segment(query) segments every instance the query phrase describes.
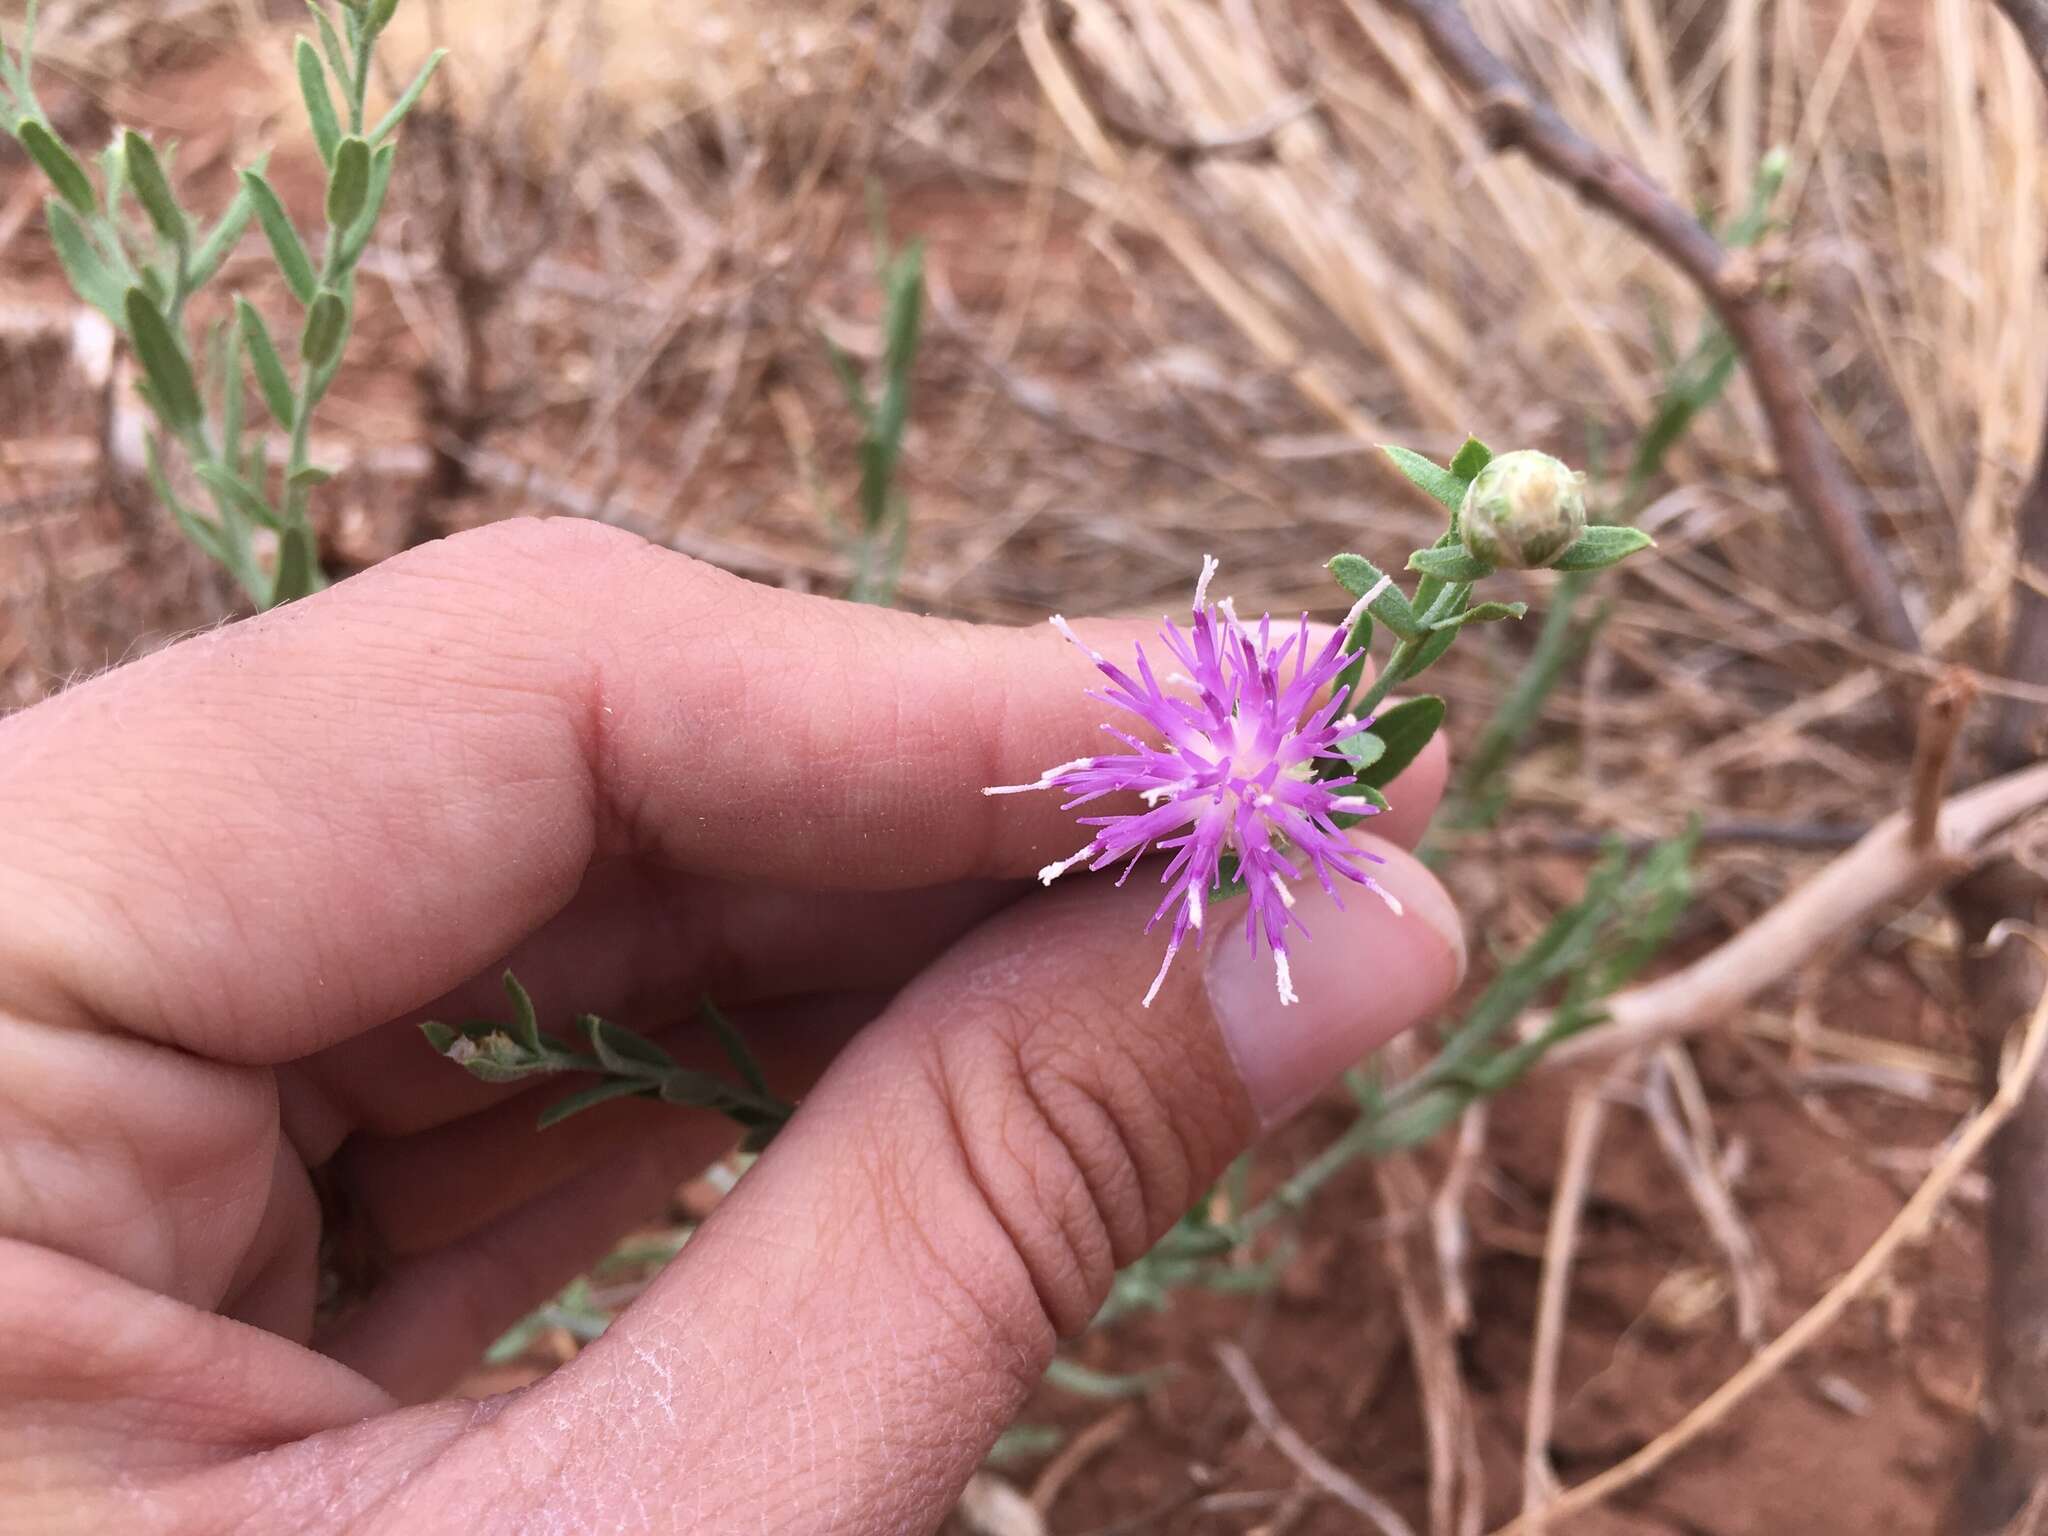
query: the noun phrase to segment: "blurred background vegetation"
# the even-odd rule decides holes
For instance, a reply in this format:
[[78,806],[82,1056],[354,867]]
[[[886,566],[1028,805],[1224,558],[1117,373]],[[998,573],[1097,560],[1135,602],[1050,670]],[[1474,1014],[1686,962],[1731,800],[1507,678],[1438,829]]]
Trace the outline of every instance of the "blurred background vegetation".
[[[1900,804],[1912,751],[1884,691],[1933,672],[1862,639],[1826,556],[1788,500],[1753,391],[1695,291],[1637,239],[1517,158],[1496,154],[1413,30],[1377,0],[692,0],[569,0],[553,7],[405,0],[386,51],[388,97],[435,45],[452,56],[412,122],[313,458],[341,470],[313,507],[322,564],[337,578],[448,530],[535,512],[599,517],[761,581],[993,622],[1177,606],[1207,552],[1243,604],[1336,617],[1346,601],[1319,568],[1339,548],[1385,560],[1434,535],[1433,514],[1371,448],[1391,439],[1447,459],[1467,432],[1587,465],[1596,517],[1640,522],[1661,548],[1603,583],[1593,612],[1548,573],[1503,579],[1535,614],[1468,639],[1438,673],[1457,751],[1483,765],[1435,847],[1474,924],[1475,983],[1583,899],[1606,833],[1640,845],[1705,824],[1675,958],[1703,952]],[[1420,1153],[1336,1170],[1302,1212],[1240,1249],[1187,1224],[1065,1361],[958,1519],[964,1531],[1317,1533],[1370,1528],[1273,1430],[1277,1420],[1423,1531],[1475,1531],[1649,1442],[1824,1290],[1888,1222],[1970,1100],[1977,1075],[1952,973],[1958,939],[1937,909],[1901,907],[1817,950],[1788,984],[1622,1082],[1590,1067],[1538,1075]],[[2041,432],[2048,351],[2042,88],[2016,35],[1983,0],[1472,0],[1474,25],[1582,133],[1625,154],[1752,259],[1792,330],[1824,428],[1874,501],[1881,540],[1930,657],[1986,665],[1998,656],[2017,572],[2014,512]],[[41,229],[44,186],[11,143],[0,154],[0,709],[239,611],[237,593],[152,504],[132,364],[70,295]],[[1696,1533],[1931,1529],[1949,1499],[1978,1410],[1983,1184],[1967,1182],[1943,1220],[1839,1326],[1699,1448],[1570,1529]],[[303,223],[317,219],[323,173],[304,133],[288,41],[304,10],[257,0],[50,0],[39,40],[43,105],[75,144],[99,145],[118,120],[182,141],[175,171],[197,206],[221,207],[257,155]],[[477,1390],[526,1381],[587,1338],[720,1192],[699,1182],[625,1254],[500,1345]],[[1532,1453],[1532,1350],[1553,1196],[1575,1178],[1577,1265]],[[1353,1096],[1337,1089],[1217,1192],[1217,1222],[1249,1210],[1351,1124]],[[1543,640],[1557,685],[1522,694],[1506,735],[1482,733],[1561,600],[1575,605]],[[261,291],[268,260],[251,241],[223,278]],[[1590,1148],[1579,1102],[1612,1104]]]

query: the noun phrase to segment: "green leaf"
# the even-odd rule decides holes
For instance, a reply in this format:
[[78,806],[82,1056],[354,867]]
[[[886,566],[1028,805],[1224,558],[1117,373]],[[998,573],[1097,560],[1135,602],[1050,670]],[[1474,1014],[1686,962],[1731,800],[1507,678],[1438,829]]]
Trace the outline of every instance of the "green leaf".
[[167,426],[180,433],[200,424],[203,413],[197,386],[182,346],[157,306],[141,288],[129,288],[124,299],[127,328],[158,408]]
[[320,38],[323,53],[334,76],[347,89],[350,81],[351,67],[348,56],[323,4],[318,0],[305,0],[314,19]]
[[231,469],[219,464],[202,463],[194,466],[194,473],[203,482],[257,523],[274,530],[281,530],[283,525],[277,513],[259,494]]
[[1474,606],[1434,626],[1435,629],[1456,629],[1470,623],[1494,622],[1509,619],[1520,619],[1526,615],[1528,605],[1523,602],[1498,602],[1489,601]]
[[537,1120],[537,1129],[547,1129],[584,1110],[621,1097],[642,1096],[656,1096],[657,1090],[653,1083],[626,1078],[614,1078],[596,1084],[566,1096],[543,1109]]
[[165,242],[182,248],[189,239],[190,231],[187,219],[179,207],[161,163],[149,141],[130,128],[122,136],[123,157],[134,192],[150,221]]
[[319,55],[311,42],[302,36],[296,42],[295,57],[298,78],[312,133],[323,162],[332,165],[341,135],[340,127]]
[[1638,529],[1614,525],[1595,525],[1588,528],[1549,568],[1561,571],[1588,571],[1604,569],[1644,549],[1654,547],[1654,540]]
[[743,1081],[756,1093],[765,1097],[771,1094],[765,1075],[737,1029],[707,995],[700,1000],[700,1012]]
[[79,297],[106,316],[118,328],[125,329],[124,290],[121,280],[108,265],[69,206],[53,197],[45,205],[47,229],[65,274]]
[[243,172],[242,179],[287,285],[302,306],[313,302],[317,286],[314,269],[303,244],[275,192],[260,172],[253,170]]
[[281,534],[277,567],[270,597],[270,606],[279,606],[306,596],[318,588],[321,580],[316,559],[312,531],[301,522],[285,526]]
[[329,482],[335,478],[336,471],[325,467],[314,465],[307,465],[294,472],[288,477],[287,484],[294,489],[310,489]]
[[672,1057],[659,1046],[632,1031],[594,1015],[583,1015],[578,1022],[590,1043],[592,1050],[607,1071],[640,1079],[644,1082],[674,1074],[678,1069]]
[[1386,741],[1374,732],[1368,730],[1358,732],[1340,741],[1337,745],[1351,770],[1360,776],[1382,757],[1386,750]]
[[91,219],[96,213],[97,208],[91,183],[84,169],[68,149],[40,119],[32,116],[23,118],[16,130],[20,142],[64,200],[78,214]]
[[369,188],[371,155],[370,147],[364,139],[351,135],[340,142],[333,155],[326,195],[326,212],[329,224],[336,231],[346,232],[353,228],[366,205]]
[[372,235],[387,194],[395,158],[395,144],[387,143],[374,150],[370,165],[368,191],[363,209],[351,230],[343,237],[342,260],[344,267],[353,268]]
[[1046,1368],[1045,1379],[1048,1384],[1075,1395],[1102,1400],[1115,1400],[1139,1397],[1172,1380],[1179,1374],[1179,1368],[1173,1364],[1144,1371],[1126,1374],[1112,1374],[1096,1371],[1064,1357],[1055,1357]]
[[210,281],[242,238],[255,212],[254,203],[248,188],[244,185],[239,187],[227,210],[192,257],[188,272],[188,284],[195,289]]
[[339,359],[345,337],[348,320],[347,305],[341,295],[333,289],[322,288],[310,305],[301,338],[300,350],[302,359],[315,370],[327,370]]
[[422,1033],[436,1052],[445,1054],[457,1039],[461,1038],[461,1031],[440,1021],[424,1021],[420,1026]]
[[437,49],[431,54],[407,88],[378,122],[370,134],[371,143],[380,144],[397,128],[416,106],[447,53],[446,49]]
[[1449,472],[1453,477],[1469,484],[1492,459],[1492,451],[1476,438],[1468,437],[1449,464]]
[[1368,730],[1383,743],[1383,750],[1376,758],[1358,765],[1359,783],[1377,790],[1390,783],[1414,761],[1442,725],[1446,710],[1445,700],[1434,695],[1422,695],[1403,702],[1378,716]]
[[1383,450],[1408,480],[1451,512],[1457,513],[1463,502],[1467,484],[1452,473],[1420,454],[1400,446],[1382,445]]
[[[1407,598],[1396,583],[1388,581],[1367,611],[1399,638],[1413,638],[1421,633],[1418,619]],[[1354,554],[1340,554],[1327,563],[1327,568],[1354,598],[1362,598],[1379,586],[1384,574],[1372,563]]]
[[1448,548],[1433,547],[1411,553],[1407,568],[1446,583],[1462,584],[1476,582],[1492,574],[1494,568],[1460,547]]
[[1431,632],[1422,643],[1403,681],[1410,680],[1424,672],[1445,654],[1459,634],[1456,620],[1469,604],[1469,589],[1458,588],[1455,602],[1451,604],[1448,612],[1435,622]]
[[285,367],[262,317],[247,300],[238,296],[236,303],[239,324],[260,391],[271,414],[281,427],[289,430],[295,425],[296,401]]
[[538,1056],[545,1054],[545,1046],[539,1027],[536,1010],[529,994],[509,968],[501,977],[501,984],[512,1006],[513,1014],[510,1032],[531,1054]]
[[228,542],[225,532],[218,524],[200,517],[177,496],[162,466],[155,435],[151,434],[145,444],[146,474],[158,499],[164,504],[189,540],[211,558],[239,577],[240,567],[235,552]]

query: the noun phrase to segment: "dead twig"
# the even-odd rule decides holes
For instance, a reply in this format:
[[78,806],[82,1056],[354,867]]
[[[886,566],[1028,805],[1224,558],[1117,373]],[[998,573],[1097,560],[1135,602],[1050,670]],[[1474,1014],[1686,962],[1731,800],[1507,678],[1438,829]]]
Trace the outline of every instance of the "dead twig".
[[[1954,1187],[1990,1141],[2021,1106],[2048,1050],[2048,990],[2043,991],[2007,1060],[1996,1095],[1960,1128],[1928,1175],[1875,1242],[1815,1304],[1677,1424],[1613,1468],[1568,1490],[1542,1513],[1558,1523],[1581,1514],[1652,1473],[1728,1418],[1757,1388],[1777,1374],[1824,1334],[1886,1269],[1900,1248],[1924,1234]],[[1524,1515],[1499,1528],[1492,1536],[1515,1536],[1535,1530],[1535,1522]]]
[[1929,690],[1923,703],[1909,778],[1910,843],[1924,854],[1936,850],[1939,813],[1958,740],[1978,691],[1974,677],[1967,669],[1951,666]]
[[[1763,1342],[1769,1287],[1768,1271],[1755,1237],[1721,1171],[1719,1159],[1714,1150],[1696,1075],[1682,1045],[1674,1043],[1657,1052],[1646,1076],[1642,1107],[1662,1148],[1679,1175],[1728,1268],[1739,1337],[1752,1348]],[[1686,1112],[1682,1117],[1675,1099],[1688,1099]]]
[[1523,1464],[1523,1517],[1542,1530],[1546,1510],[1557,1496],[1559,1484],[1549,1460],[1548,1446],[1555,1420],[1557,1382],[1569,1296],[1571,1271],[1585,1199],[1604,1127],[1607,1105],[1604,1089],[1612,1074],[1604,1082],[1575,1092],[1570,1105],[1556,1190],[1550,1203],[1532,1355]]
[[1876,539],[1869,499],[1842,462],[1811,403],[1804,371],[1752,255],[1727,250],[1701,222],[1631,162],[1587,140],[1530,90],[1482,41],[1455,0],[1387,0],[1390,7],[1416,24],[1438,64],[1472,96],[1482,129],[1494,147],[1518,149],[1541,169],[1626,226],[1692,281],[1737,345],[1767,419],[1781,472],[1795,501],[1825,541],[1870,636],[1901,652],[1918,653],[1919,637]]
[[1246,1403],[1247,1409],[1277,1451],[1321,1490],[1371,1523],[1384,1536],[1416,1536],[1412,1527],[1387,1503],[1321,1455],[1281,1416],[1243,1349],[1227,1340],[1214,1346],[1218,1361]]

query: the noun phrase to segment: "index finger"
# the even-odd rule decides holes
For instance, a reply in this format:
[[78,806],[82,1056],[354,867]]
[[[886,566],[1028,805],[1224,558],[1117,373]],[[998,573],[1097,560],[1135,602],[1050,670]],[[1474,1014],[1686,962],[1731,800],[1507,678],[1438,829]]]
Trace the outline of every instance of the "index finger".
[[589,521],[508,522],[413,552],[313,599],[182,643],[0,724],[0,1006],[37,1018],[100,1021],[233,1060],[276,1060],[314,1049],[424,1004],[495,958],[567,903],[593,860],[629,850],[722,877],[814,888],[895,888],[1034,871],[1073,840],[1073,824],[1050,795],[991,801],[975,792],[1096,749],[1103,709],[1082,693],[1094,669],[1045,627],[1004,631],[767,590]]

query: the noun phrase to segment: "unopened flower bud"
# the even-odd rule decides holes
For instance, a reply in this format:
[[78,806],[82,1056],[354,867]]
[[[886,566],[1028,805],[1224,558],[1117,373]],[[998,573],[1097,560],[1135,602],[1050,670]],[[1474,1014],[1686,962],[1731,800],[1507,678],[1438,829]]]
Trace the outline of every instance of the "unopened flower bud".
[[1461,511],[1462,541],[1468,553],[1495,567],[1529,569],[1544,567],[1558,558],[1586,529],[1583,476],[1547,453],[1521,449],[1494,457],[1473,479]]

